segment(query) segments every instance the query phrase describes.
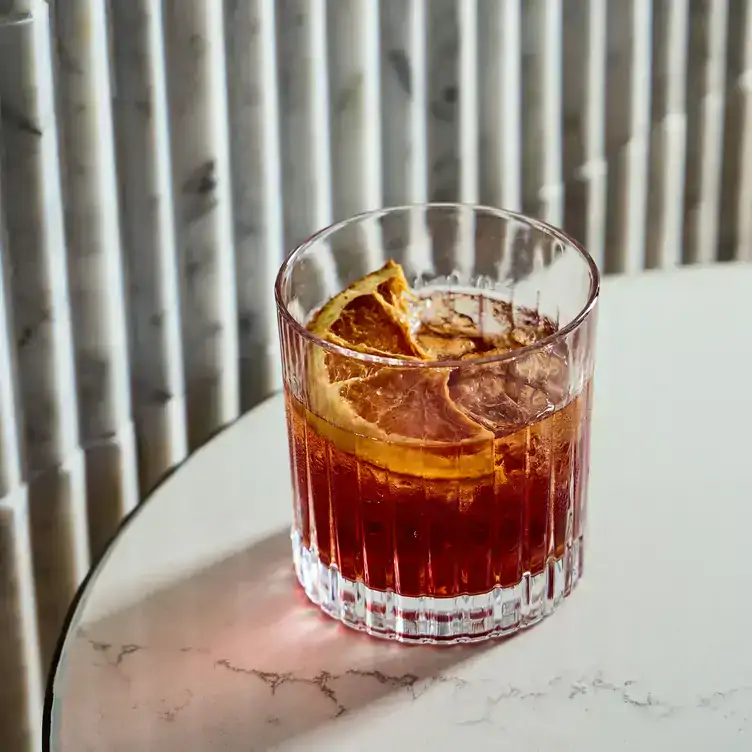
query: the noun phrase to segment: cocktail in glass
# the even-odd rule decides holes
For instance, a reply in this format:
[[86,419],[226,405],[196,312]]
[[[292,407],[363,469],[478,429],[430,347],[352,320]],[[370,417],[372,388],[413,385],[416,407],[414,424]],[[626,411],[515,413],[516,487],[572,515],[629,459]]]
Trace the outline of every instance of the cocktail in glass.
[[592,259],[575,241],[542,222],[498,209],[439,204],[388,209],[359,216],[320,232],[292,253],[280,270],[276,287],[294,499],[293,556],[297,578],[310,599],[342,623],[378,636],[413,642],[461,642],[511,634],[553,612],[582,576],[598,273]]

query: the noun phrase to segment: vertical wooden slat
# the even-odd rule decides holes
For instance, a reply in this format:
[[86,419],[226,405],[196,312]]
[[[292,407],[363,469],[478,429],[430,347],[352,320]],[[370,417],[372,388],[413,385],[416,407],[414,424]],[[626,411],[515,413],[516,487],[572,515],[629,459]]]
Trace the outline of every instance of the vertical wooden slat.
[[276,9],[274,0],[255,0],[251,2],[227,5],[225,19],[228,50],[229,101],[236,256],[242,409],[247,409],[281,386],[273,292],[274,280],[283,255],[282,182],[280,165],[279,118],[277,79]]
[[228,117],[223,5],[219,2],[204,2],[200,0],[164,0],[164,19],[170,115],[173,192],[178,250],[181,266],[181,311],[184,365],[187,385],[189,447],[196,448],[219,428],[238,416],[239,409],[238,326],[227,121]]
[[114,104],[123,246],[126,269],[130,330],[131,389],[138,437],[141,492],[146,493],[164,473],[183,459],[187,453],[186,418],[178,268],[173,210],[172,170],[163,30],[162,0],[110,0],[110,11],[114,65]]

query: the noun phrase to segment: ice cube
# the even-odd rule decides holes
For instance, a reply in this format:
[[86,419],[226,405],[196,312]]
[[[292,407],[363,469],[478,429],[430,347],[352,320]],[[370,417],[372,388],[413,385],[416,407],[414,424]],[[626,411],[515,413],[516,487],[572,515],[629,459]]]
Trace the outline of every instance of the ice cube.
[[[453,373],[449,381],[450,396],[460,410],[499,436],[512,433],[543,418],[555,409],[556,403],[549,392],[549,384],[545,380],[542,372],[530,370],[528,375],[542,380],[532,382],[514,372],[518,365],[515,361],[503,362],[463,366]],[[554,389],[554,394],[558,397],[559,391]],[[543,367],[538,363],[538,369]]]
[[449,381],[450,397],[458,408],[471,418],[496,434],[511,432],[523,424],[525,416],[519,405],[508,395],[506,385],[506,375],[498,364],[462,367],[453,373]]

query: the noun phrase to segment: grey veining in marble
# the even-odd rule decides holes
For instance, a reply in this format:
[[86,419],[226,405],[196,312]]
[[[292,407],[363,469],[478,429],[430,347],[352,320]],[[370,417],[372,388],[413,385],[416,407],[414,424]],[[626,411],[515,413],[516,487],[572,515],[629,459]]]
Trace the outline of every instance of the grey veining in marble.
[[[581,712],[595,712],[616,709],[621,713],[632,713],[636,723],[642,719],[679,721],[681,716],[700,712],[711,724],[715,718],[730,721],[741,731],[748,727],[747,712],[752,694],[752,684],[722,687],[704,694],[687,694],[679,700],[652,691],[646,683],[626,676],[608,676],[599,671],[555,675],[543,682],[518,686],[489,678],[475,682],[450,671],[437,675],[417,668],[418,673],[389,673],[376,668],[347,668],[338,673],[322,670],[317,672],[275,671],[248,665],[237,665],[228,659],[212,655],[207,649],[179,645],[174,652],[195,657],[186,660],[186,673],[190,675],[189,663],[211,665],[213,673],[234,675],[233,685],[243,681],[256,700],[254,714],[263,717],[263,726],[268,726],[255,741],[272,746],[310,724],[312,715],[331,721],[356,712],[363,705],[385,697],[394,703],[417,703],[429,694],[442,695],[451,705],[451,724],[460,727],[487,725],[503,730],[505,717],[525,706],[535,706],[537,712],[546,713],[546,707],[570,703]],[[83,631],[79,638],[85,642],[88,659],[98,672],[134,678],[153,665],[148,646],[130,643],[121,645],[90,639]],[[201,686],[175,687],[164,696],[147,701],[146,714],[151,712],[160,720],[171,722],[201,694]],[[301,713],[301,709],[313,705],[317,710]],[[470,659],[466,651],[462,658]]]

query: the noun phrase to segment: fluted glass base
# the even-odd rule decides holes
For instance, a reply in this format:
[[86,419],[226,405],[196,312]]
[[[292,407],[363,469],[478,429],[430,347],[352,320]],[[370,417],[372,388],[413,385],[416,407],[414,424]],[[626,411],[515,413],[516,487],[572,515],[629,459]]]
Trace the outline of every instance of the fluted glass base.
[[486,593],[453,597],[406,597],[390,591],[379,591],[342,577],[336,566],[328,567],[319,561],[316,551],[306,548],[294,530],[292,534],[294,566],[299,581],[310,600],[325,612],[345,625],[377,637],[413,643],[448,644],[471,642],[510,635],[522,628],[532,626],[553,612],[579,581],[582,573],[583,553],[583,538],[579,537],[560,559],[550,559],[543,572],[535,575],[525,574],[518,585],[511,587],[497,587]]

